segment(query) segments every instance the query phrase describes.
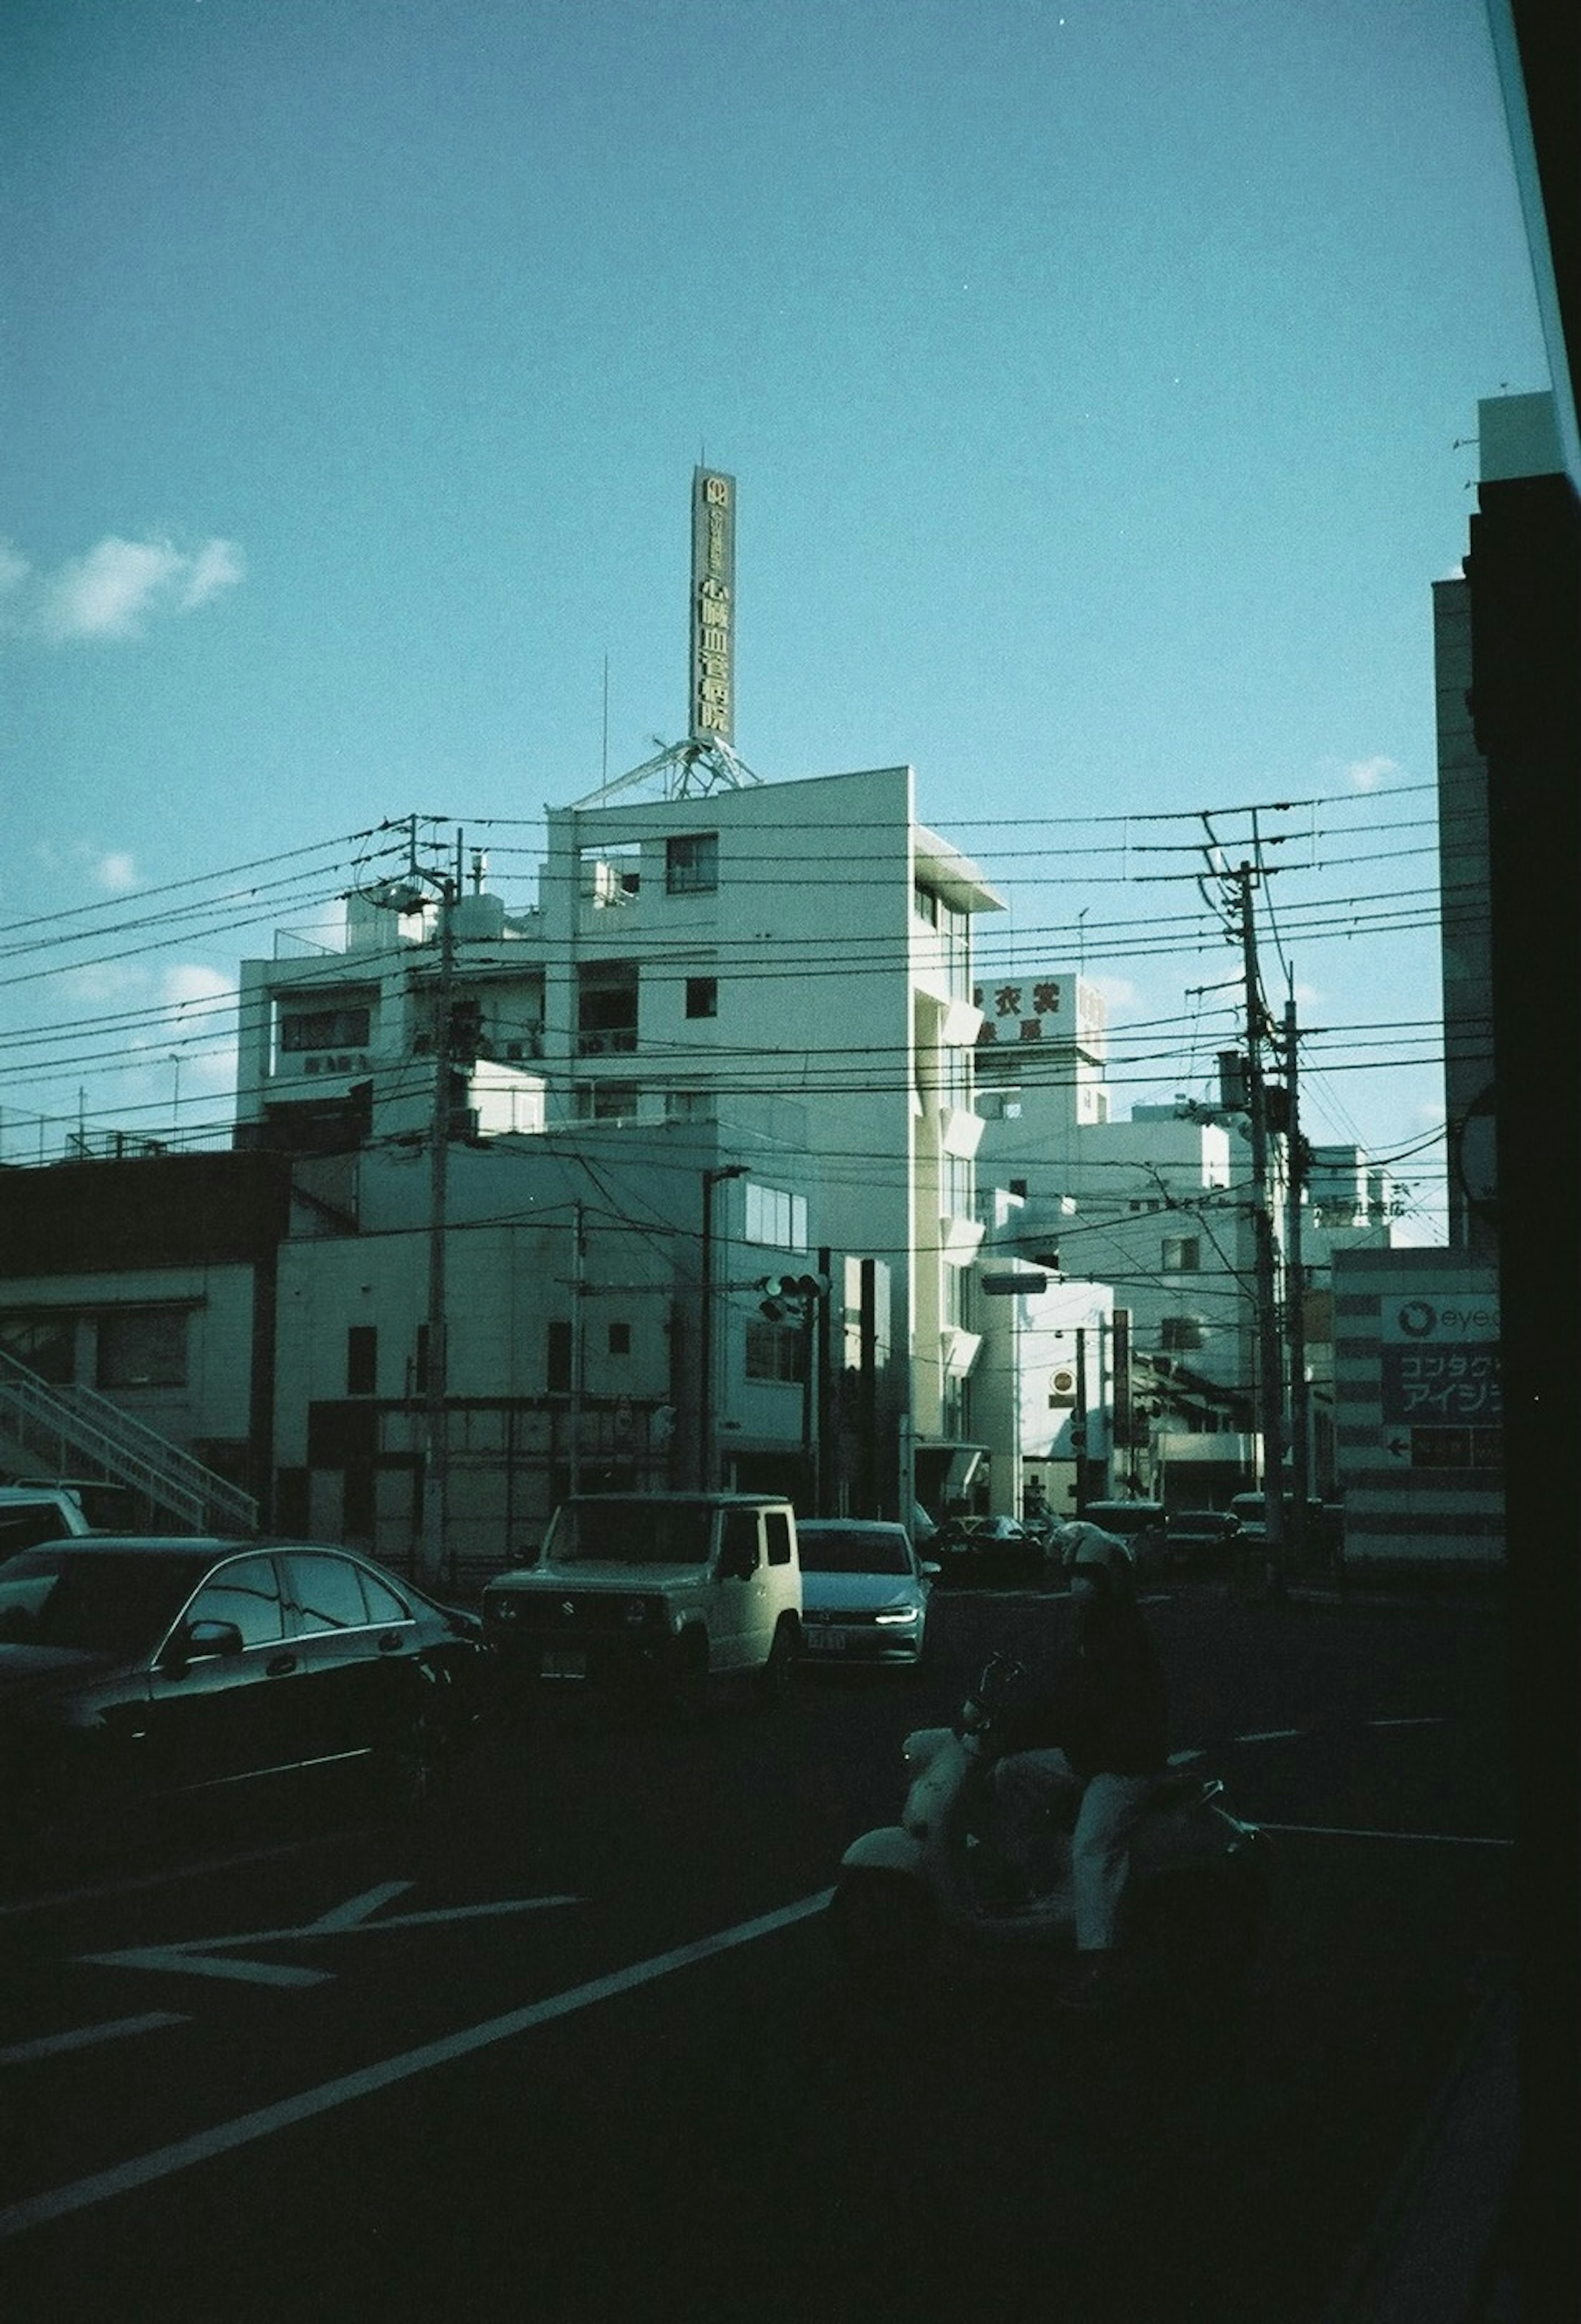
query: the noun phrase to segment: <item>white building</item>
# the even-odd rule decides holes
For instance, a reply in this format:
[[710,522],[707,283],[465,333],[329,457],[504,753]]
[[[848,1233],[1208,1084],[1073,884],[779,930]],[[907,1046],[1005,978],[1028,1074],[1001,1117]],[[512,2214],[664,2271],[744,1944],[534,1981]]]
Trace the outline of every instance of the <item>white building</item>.
[[[1107,1074],[1107,1029],[1102,995],[1082,974],[1052,971],[978,989],[985,1021],[977,1056],[979,1111],[987,1118],[979,1173],[994,1210],[993,1250],[1033,1265],[1054,1261],[1068,1295],[1082,1285],[1108,1286],[1115,1322],[1094,1393],[1106,1392],[1112,1407],[1108,1477],[1097,1468],[1105,1445],[1090,1424],[1086,1431],[1089,1490],[1151,1491],[1186,1506],[1221,1502],[1257,1476],[1260,1460],[1254,1193],[1249,1120],[1230,1089],[1214,1107],[1181,1097],[1172,1105],[1137,1105],[1126,1120],[1113,1119]],[[1332,1343],[1327,1284],[1335,1250],[1391,1242],[1397,1204],[1390,1179],[1355,1148],[1316,1148],[1301,1217],[1310,1475],[1332,1475]],[[1282,1304],[1291,1297],[1285,1263],[1288,1188],[1283,1139],[1270,1139],[1270,1205]],[[1057,1506],[1073,1490],[1068,1475],[1047,1494]],[[1058,1444],[1048,1457],[1057,1463],[1071,1454]]]
[[[336,1148],[416,1139],[434,1115],[441,1017],[453,1026],[446,1080],[454,1131],[492,1143],[598,1126],[647,1137],[666,1123],[706,1133],[722,1200],[726,1171],[768,1182],[784,1198],[782,1250],[831,1255],[832,1370],[882,1381],[859,1428],[884,1447],[869,1497],[887,1513],[905,1512],[912,1492],[938,1506],[962,1489],[977,1457],[968,1388],[979,1346],[962,1280],[984,1235],[976,1214],[973,1056],[982,1018],[972,1001],[971,922],[1002,906],[976,867],[915,819],[914,771],[903,767],[771,785],[748,781],[633,802],[605,794],[548,815],[548,845],[533,908],[516,912],[484,888],[482,866],[446,913],[433,878],[381,882],[350,901],[342,950],[244,964],[238,1143]],[[715,1415],[723,1480],[747,1475],[735,1446],[745,1377],[720,1373]],[[729,1318],[760,1305],[750,1286],[719,1293],[714,1339],[722,1365],[734,1344]]]

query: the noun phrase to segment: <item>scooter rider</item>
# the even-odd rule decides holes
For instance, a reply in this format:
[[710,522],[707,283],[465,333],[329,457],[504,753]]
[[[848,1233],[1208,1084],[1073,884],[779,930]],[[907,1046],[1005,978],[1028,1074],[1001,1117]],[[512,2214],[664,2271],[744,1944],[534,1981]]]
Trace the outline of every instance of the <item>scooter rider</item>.
[[1129,1868],[1130,1839],[1164,1769],[1166,1755],[1165,1690],[1162,1663],[1135,1597],[1131,1552],[1123,1541],[1080,1520],[1054,1536],[1067,1563],[1076,1615],[1076,1635],[1048,1691],[1016,1715],[1016,1748],[1000,1759],[995,1771],[997,1834],[1003,1852],[1024,1869],[1032,1858],[1034,1830],[1053,1802],[1080,1794],[1071,1844],[1071,1877],[1080,1973],[1067,1998],[1080,2005],[1098,2001],[1112,1980],[1121,1901]]

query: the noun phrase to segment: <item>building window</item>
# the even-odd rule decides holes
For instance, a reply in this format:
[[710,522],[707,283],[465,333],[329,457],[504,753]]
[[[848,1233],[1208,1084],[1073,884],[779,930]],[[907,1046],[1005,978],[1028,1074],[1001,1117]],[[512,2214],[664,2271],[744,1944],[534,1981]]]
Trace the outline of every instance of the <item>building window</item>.
[[547,1386],[549,1393],[568,1393],[572,1385],[572,1328],[568,1320],[555,1320],[548,1323],[547,1340]]
[[631,1328],[629,1323],[616,1322],[608,1326],[608,1351],[612,1356],[628,1356],[631,1350]]
[[75,1321],[71,1316],[13,1314],[0,1317],[0,1349],[51,1385],[69,1385],[75,1377]]
[[97,1385],[101,1388],[167,1387],[185,1386],[188,1374],[188,1313],[184,1307],[106,1313],[99,1317],[97,1338]]
[[712,1019],[717,1016],[718,980],[712,976],[687,978],[685,989],[685,1015],[687,1019]]
[[1173,1352],[1190,1351],[1200,1349],[1203,1343],[1203,1326],[1200,1319],[1190,1314],[1165,1315],[1161,1321],[1160,1344],[1163,1351]]
[[712,893],[718,890],[718,833],[673,836],[666,842],[666,891],[671,895]]
[[749,1243],[777,1250],[802,1251],[807,1249],[807,1207],[805,1196],[765,1185],[749,1177],[744,1189],[742,1239]]
[[581,1084],[574,1093],[574,1111],[579,1119],[604,1122],[616,1122],[635,1119],[641,1100],[639,1084],[623,1080],[600,1080]]
[[360,1325],[348,1328],[346,1345],[346,1393],[348,1397],[373,1395],[376,1391],[377,1371],[377,1330],[374,1326]]
[[1200,1239],[1194,1236],[1165,1236],[1162,1243],[1162,1268],[1167,1272],[1195,1272],[1200,1269]]
[[278,1044],[282,1054],[366,1048],[371,1036],[371,1010],[367,1006],[325,1009],[312,1011],[280,1013]]
[[746,1327],[744,1368],[746,1379],[759,1382],[796,1383],[805,1379],[805,1335],[801,1326],[749,1319]]
[[585,964],[578,972],[577,1011],[578,1053],[584,1056],[635,1051],[638,1044],[639,1004],[639,973],[635,962],[603,962]]

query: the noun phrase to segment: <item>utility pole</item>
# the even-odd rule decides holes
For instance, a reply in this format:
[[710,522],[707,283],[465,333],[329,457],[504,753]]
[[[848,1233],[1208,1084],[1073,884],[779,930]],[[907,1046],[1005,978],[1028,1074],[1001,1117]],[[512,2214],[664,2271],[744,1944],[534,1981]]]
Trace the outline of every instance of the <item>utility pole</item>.
[[1254,866],[1243,861],[1237,875],[1244,972],[1252,1153],[1255,1293],[1267,1555],[1266,1588],[1270,1598],[1282,1599],[1285,1589],[1283,1439],[1284,1389],[1272,1213],[1269,1194],[1267,1102],[1262,1065],[1263,1005],[1260,997],[1253,904]]
[[457,890],[455,881],[447,874],[438,880],[440,958],[434,1030],[435,1081],[430,1140],[430,1182],[425,1429],[426,1462],[422,1563],[426,1581],[437,1583],[444,1572],[446,1550],[448,1484],[447,1400],[447,1303],[446,1273],[448,1148],[451,1127],[452,1018],[455,956],[453,910]]
[[585,1253],[584,1205],[579,1201],[574,1204],[570,1330],[567,1468],[569,1494],[578,1494],[581,1484],[581,1444],[584,1382],[584,1303],[585,1289]]
[[1302,1198],[1307,1176],[1305,1151],[1300,1128],[1298,1100],[1298,1039],[1293,991],[1287,998],[1284,1014],[1284,1054],[1288,1103],[1286,1140],[1287,1173],[1287,1314],[1291,1415],[1291,1554],[1298,1569],[1304,1559],[1307,1505],[1310,1491],[1310,1402],[1307,1377],[1304,1300],[1306,1285],[1302,1257]]
[[1089,1399],[1087,1379],[1087,1329],[1079,1325],[1074,1332],[1076,1350],[1075,1392],[1071,1431],[1075,1458],[1075,1514],[1078,1518],[1084,1517],[1089,1500],[1088,1483],[1089,1472],[1088,1463]]
[[713,1354],[712,1316],[713,1304],[713,1193],[718,1184],[748,1175],[746,1165],[735,1164],[705,1169],[702,1175],[702,1227],[700,1273],[697,1481],[701,1490],[712,1490],[714,1483]]

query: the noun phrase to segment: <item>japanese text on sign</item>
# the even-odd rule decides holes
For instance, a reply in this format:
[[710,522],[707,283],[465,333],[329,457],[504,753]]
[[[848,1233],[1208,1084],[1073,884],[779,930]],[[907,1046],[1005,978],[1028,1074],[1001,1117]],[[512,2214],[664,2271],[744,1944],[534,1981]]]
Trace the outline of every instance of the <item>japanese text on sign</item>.
[[1382,1414],[1386,1422],[1479,1423],[1495,1426],[1503,1420],[1498,1349],[1488,1343],[1408,1347],[1385,1345],[1382,1350]]

